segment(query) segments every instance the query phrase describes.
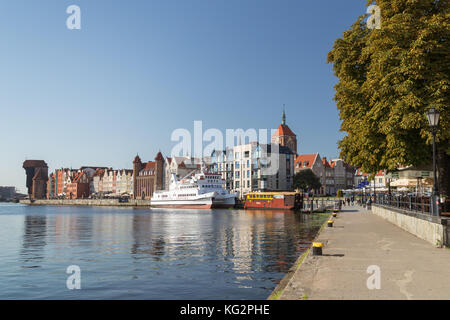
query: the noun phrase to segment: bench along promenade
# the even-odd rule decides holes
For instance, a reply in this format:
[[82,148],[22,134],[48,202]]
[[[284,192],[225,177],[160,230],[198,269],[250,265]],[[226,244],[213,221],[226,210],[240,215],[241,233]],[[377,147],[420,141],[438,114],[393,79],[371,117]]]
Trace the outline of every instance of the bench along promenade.
[[311,249],[294,265],[269,298],[293,300],[302,299],[349,299],[353,300],[378,299],[398,300],[403,299],[450,299],[450,250],[443,245],[448,245],[448,218],[429,217],[425,218],[412,214],[398,212],[374,205],[370,211],[358,206],[347,206],[333,218],[333,228],[325,225],[315,241],[323,243],[322,256],[312,254]]

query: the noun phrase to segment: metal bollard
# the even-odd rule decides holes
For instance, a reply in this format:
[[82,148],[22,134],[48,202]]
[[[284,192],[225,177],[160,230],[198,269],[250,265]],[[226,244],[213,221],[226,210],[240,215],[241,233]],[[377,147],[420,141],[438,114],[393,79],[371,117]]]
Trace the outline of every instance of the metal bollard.
[[321,256],[322,254],[323,243],[318,242],[314,242],[313,245],[313,255],[316,256]]
[[334,221],[330,220],[328,222],[328,227],[333,227],[333,225]]

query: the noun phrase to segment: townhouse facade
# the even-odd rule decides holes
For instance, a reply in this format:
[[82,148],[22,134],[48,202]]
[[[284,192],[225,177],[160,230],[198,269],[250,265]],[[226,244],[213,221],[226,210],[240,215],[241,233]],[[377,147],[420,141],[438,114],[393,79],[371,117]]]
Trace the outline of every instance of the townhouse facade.
[[302,170],[310,169],[319,179],[322,186],[319,190],[312,190],[310,191],[316,195],[322,196],[331,195],[335,195],[339,189],[344,190],[353,188],[355,184],[355,169],[346,163],[341,159],[335,159],[329,162],[326,157],[321,158],[319,153],[314,154],[310,154],[298,155],[295,162],[295,173],[299,172]]
[[330,162],[331,169],[333,167],[334,176],[334,180],[336,192],[340,189],[340,190],[351,189],[354,187],[354,182],[355,168],[347,164],[341,159],[335,159]]
[[325,176],[325,195],[335,195],[337,192],[335,181],[334,172],[334,170],[325,156],[323,159],[322,157],[322,163],[324,168]]
[[325,166],[321,158],[319,152],[314,154],[310,154],[298,155],[295,161],[295,173],[305,170],[310,169],[319,179],[322,186],[317,190],[311,190],[315,195],[326,196],[326,173]]
[[84,199],[89,197],[89,188],[90,180],[88,175],[86,172],[79,170],[81,171],[76,172],[73,176],[69,178],[66,188],[66,198],[71,199]]
[[116,174],[116,194],[122,196],[127,195],[131,196],[133,193],[133,170],[123,169],[122,170],[118,170]]

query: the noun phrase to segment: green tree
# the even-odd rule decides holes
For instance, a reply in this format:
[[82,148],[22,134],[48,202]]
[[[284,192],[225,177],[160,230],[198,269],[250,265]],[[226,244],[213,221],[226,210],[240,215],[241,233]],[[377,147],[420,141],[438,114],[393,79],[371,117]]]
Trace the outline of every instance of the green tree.
[[320,179],[314,173],[311,169],[305,169],[307,170],[302,170],[295,174],[293,184],[294,182],[294,188],[304,190],[304,191],[312,189],[316,190],[320,188],[321,186]]
[[335,87],[336,93],[335,98],[342,122],[340,129],[348,134],[339,142],[342,158],[347,162],[369,173],[375,173],[383,169],[394,170],[400,165],[418,165],[431,163],[432,151],[432,137],[425,114],[431,107],[435,107],[442,115],[437,136],[440,185],[441,193],[449,195],[450,167],[450,48],[448,44],[450,33],[450,0],[378,0],[367,2],[367,6],[375,3],[381,8],[381,29],[368,29],[365,20],[368,15],[361,16],[342,37],[336,40],[327,60],[332,66],[339,81]]
[[337,197],[342,198],[343,196],[343,192],[340,188],[337,192]]

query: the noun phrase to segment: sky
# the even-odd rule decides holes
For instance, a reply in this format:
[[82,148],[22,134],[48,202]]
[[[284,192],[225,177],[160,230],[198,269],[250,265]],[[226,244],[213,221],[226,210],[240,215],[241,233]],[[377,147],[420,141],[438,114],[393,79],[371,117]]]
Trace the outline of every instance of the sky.
[[[170,139],[173,131],[182,128],[193,132],[195,119],[203,121],[203,129],[216,128],[224,132],[228,129],[276,129],[280,123],[284,103],[289,127],[297,134],[299,154],[319,152],[322,157],[335,158],[340,154],[336,143],[343,137],[337,108],[333,100],[336,77],[325,59],[334,42],[366,9],[364,0],[331,1],[269,0],[68,0],[13,0],[0,2],[0,186],[15,186],[25,194],[25,172],[21,166],[25,159],[45,159],[51,171],[60,167],[103,166],[118,168],[132,168],[132,162],[137,152],[143,161],[153,160],[158,150],[168,156],[176,143]],[[69,30],[65,22],[70,15],[65,11],[72,4],[81,8],[81,30]]]

